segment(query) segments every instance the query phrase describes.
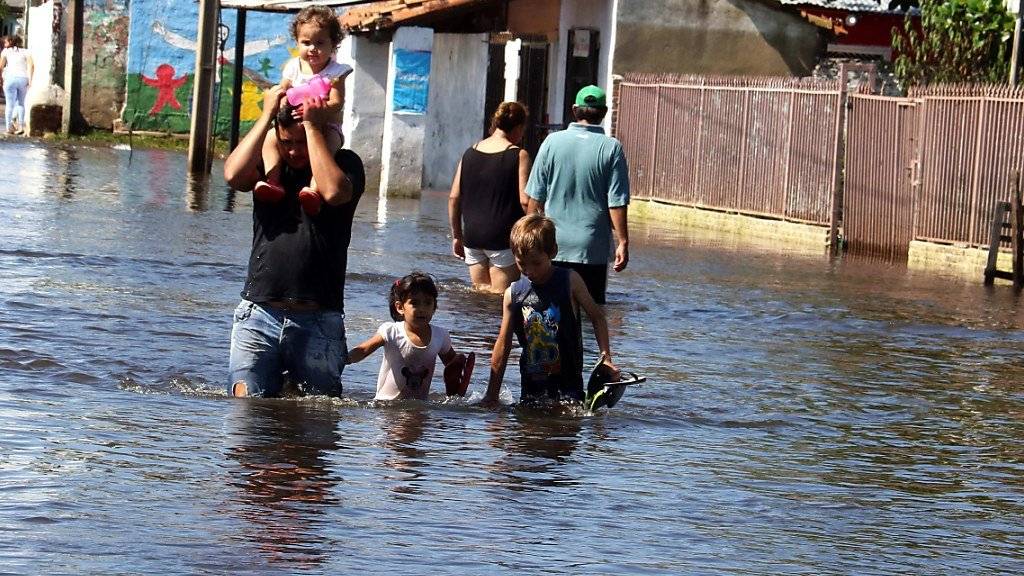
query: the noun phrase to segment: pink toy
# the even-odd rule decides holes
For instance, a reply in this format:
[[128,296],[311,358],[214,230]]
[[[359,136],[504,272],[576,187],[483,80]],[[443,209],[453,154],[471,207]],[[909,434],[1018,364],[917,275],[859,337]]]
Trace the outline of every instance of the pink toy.
[[317,97],[326,98],[331,88],[331,82],[327,79],[318,75],[314,75],[306,84],[289,88],[286,93],[287,100],[290,105],[295,106],[301,105],[306,98]]

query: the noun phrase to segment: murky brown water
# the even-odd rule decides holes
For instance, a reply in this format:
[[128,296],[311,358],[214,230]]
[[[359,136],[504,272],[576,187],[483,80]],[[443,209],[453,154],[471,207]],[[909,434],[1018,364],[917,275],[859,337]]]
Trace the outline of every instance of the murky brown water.
[[[612,278],[609,312],[618,362],[649,377],[612,411],[594,416],[558,417],[514,411],[492,413],[463,402],[377,407],[371,401],[379,357],[348,369],[345,400],[234,401],[223,396],[230,318],[242,284],[251,231],[249,197],[232,196],[215,174],[212,185],[186,183],[182,154],[47,146],[27,141],[4,141],[0,151],[0,572],[63,574],[168,573],[485,573],[970,574],[1019,572],[1024,565],[1024,372],[1021,303],[1012,290],[874,264],[789,253],[775,246],[748,246],[634,222],[630,271]],[[382,303],[389,281],[417,267],[440,278],[443,294],[437,323],[452,329],[459,345],[487,355],[500,318],[498,300],[467,291],[463,266],[446,254],[444,194],[428,192],[423,199],[382,202],[368,194],[359,209],[346,293],[349,337],[358,342],[387,317]]]

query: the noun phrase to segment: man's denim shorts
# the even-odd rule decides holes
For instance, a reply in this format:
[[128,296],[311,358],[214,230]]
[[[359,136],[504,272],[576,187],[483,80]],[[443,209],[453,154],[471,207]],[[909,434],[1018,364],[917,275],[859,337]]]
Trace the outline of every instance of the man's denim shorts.
[[329,310],[300,312],[286,311],[243,299],[234,312],[230,351],[228,391],[230,395],[236,382],[245,382],[249,396],[275,397],[281,394],[285,376],[304,393],[340,396],[342,391],[341,375],[347,360],[347,346],[343,313]]

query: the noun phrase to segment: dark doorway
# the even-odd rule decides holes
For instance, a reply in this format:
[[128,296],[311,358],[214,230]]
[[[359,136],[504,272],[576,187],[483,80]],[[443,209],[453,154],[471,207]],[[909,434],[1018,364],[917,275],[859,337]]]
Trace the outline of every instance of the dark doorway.
[[483,137],[489,136],[491,116],[503,100],[505,83],[504,73],[505,65],[504,57],[505,43],[509,38],[504,35],[493,35],[488,46],[488,64],[485,95]]
[[[518,38],[521,42],[519,57],[519,76],[517,82],[516,99],[527,106],[529,113],[528,123],[524,138],[523,147],[534,157],[542,141],[550,130],[547,108],[548,89],[549,45],[546,38],[542,36],[527,36]],[[496,34],[491,37],[489,46],[483,132],[484,136],[489,135],[491,117],[504,98],[505,90],[505,46],[508,41],[515,39],[507,34]]]
[[547,78],[549,49],[546,41],[530,41],[523,39],[520,53],[520,74],[517,87],[517,100],[527,106],[529,117],[523,145],[532,158],[536,157],[536,153],[548,131],[546,127],[548,120],[546,109],[548,90]]
[[566,73],[563,118],[563,125],[567,125],[573,121],[572,108],[577,92],[586,85],[597,84],[599,56],[599,33],[597,29],[581,28],[574,28],[569,30],[568,37],[568,46],[566,58]]

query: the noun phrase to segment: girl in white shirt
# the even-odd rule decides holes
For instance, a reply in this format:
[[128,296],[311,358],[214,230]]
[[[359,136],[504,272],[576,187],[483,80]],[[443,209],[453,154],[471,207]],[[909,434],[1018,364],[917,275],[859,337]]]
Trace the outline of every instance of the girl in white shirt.
[[23,134],[25,107],[25,97],[31,82],[34,66],[31,56],[27,50],[21,48],[21,38],[17,36],[11,36],[3,38],[3,49],[0,53],[0,74],[2,74],[4,86],[4,94],[6,102],[5,111],[5,129],[8,134]]
[[432,278],[427,274],[414,272],[394,282],[389,293],[389,312],[395,322],[383,323],[375,335],[349,351],[349,363],[359,362],[383,346],[384,354],[378,378],[375,400],[427,399],[437,357],[445,366],[446,389],[449,395],[464,395],[471,375],[472,367],[466,356],[454,350],[447,330],[429,323],[436,311],[438,292]]

